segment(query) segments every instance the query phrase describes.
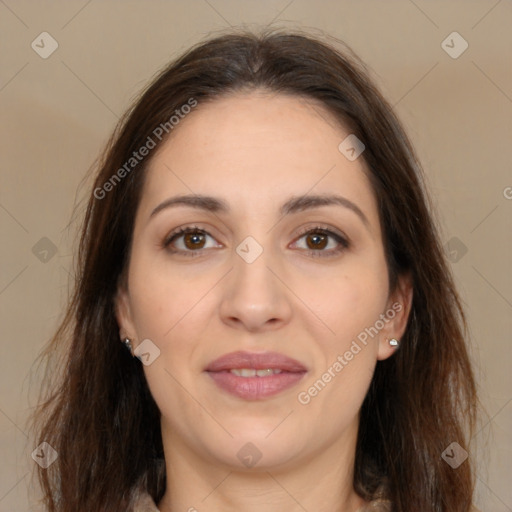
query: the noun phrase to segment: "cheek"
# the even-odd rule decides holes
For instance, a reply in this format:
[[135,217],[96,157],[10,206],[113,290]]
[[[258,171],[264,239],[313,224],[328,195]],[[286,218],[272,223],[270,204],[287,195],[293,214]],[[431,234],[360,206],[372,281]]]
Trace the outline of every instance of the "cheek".
[[[316,295],[316,310],[323,323],[313,330],[310,323],[310,334],[316,341],[317,363],[310,379],[300,389],[301,395],[297,397],[299,403],[305,406],[304,411],[318,419],[313,422],[315,428],[327,430],[334,436],[350,422],[361,406],[371,381],[375,368],[378,345],[377,338],[369,335],[367,329],[374,325],[381,313],[385,298],[386,288],[382,289],[375,278],[368,274],[364,276],[356,275],[350,277],[345,275],[331,281],[324,293]],[[329,426],[322,423],[326,410],[332,410]],[[335,410],[331,408],[336,403]]]
[[211,280],[205,276],[192,278],[185,276],[178,266],[163,265],[156,259],[141,252],[133,257],[130,268],[129,283],[133,318],[139,335],[157,340],[161,340],[170,336],[175,326],[200,302],[201,298],[212,285]]
[[339,275],[334,274],[325,279],[323,285],[318,281],[305,283],[305,294],[308,298],[308,303],[330,330],[332,335],[343,344],[353,339],[366,328],[372,326],[383,311],[387,296],[387,277],[380,267],[357,265]]
[[151,364],[143,367],[150,391],[163,415],[168,418],[173,417],[173,412],[178,411],[185,416],[189,414],[193,417],[200,413],[195,403],[184,389],[191,389],[188,379],[195,345],[190,342],[197,335],[199,327],[196,315],[202,311],[202,298],[208,290],[203,290],[206,286],[205,279],[198,278],[191,282],[175,269],[171,269],[174,275],[169,275],[170,269],[157,266],[154,260],[134,257],[130,271],[130,292],[133,317],[139,341],[150,339],[160,350],[159,356]]

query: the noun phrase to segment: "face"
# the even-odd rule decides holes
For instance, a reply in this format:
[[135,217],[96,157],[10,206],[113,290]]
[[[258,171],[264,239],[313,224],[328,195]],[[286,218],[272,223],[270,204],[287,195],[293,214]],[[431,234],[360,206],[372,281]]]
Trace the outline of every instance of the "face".
[[[292,466],[332,448],[354,444],[359,412],[378,360],[392,356],[394,349],[386,340],[403,335],[411,298],[410,286],[404,280],[391,296],[376,201],[365,173],[364,154],[351,162],[337,147],[351,133],[339,126],[325,109],[312,101],[289,96],[253,92],[231,96],[198,106],[181,123],[151,161],[135,222],[126,287],[120,288],[117,300],[117,316],[121,334],[132,338],[135,349],[144,341],[144,371],[152,394],[162,414],[163,444],[216,463],[244,468],[250,455],[261,457],[257,466],[272,468]],[[232,368],[268,367],[271,371],[245,376],[210,366],[217,358],[240,350],[250,357],[225,362]],[[173,201],[179,196],[191,196],[196,202]],[[265,358],[271,351],[280,354],[281,359]],[[288,366],[281,358],[290,357],[295,366]],[[207,196],[215,200],[199,201],[198,196]],[[249,359],[256,353],[262,360]]]

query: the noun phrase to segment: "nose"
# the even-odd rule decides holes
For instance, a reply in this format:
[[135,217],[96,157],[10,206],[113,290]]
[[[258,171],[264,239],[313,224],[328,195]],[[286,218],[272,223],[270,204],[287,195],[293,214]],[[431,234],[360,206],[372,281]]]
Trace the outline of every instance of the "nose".
[[265,331],[277,329],[289,323],[292,315],[292,308],[290,292],[279,277],[279,273],[265,251],[254,261],[249,263],[237,254],[233,255],[234,262],[233,268],[226,277],[220,307],[220,313],[222,321],[231,327],[252,332]]

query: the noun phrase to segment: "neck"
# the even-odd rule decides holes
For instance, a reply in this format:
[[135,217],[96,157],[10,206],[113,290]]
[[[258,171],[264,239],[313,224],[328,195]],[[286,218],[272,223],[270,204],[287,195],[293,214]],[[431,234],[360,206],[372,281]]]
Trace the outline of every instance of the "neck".
[[366,502],[353,490],[353,473],[357,427],[356,422],[334,443],[326,443],[324,450],[307,458],[295,457],[285,464],[269,467],[261,466],[243,470],[215,461],[196,451],[197,447],[185,445],[162,424],[162,430],[166,462],[167,480],[166,492],[158,505],[160,512],[201,512],[205,510],[212,512],[233,512],[243,510],[247,512],[261,512],[262,508],[267,512],[303,512],[308,509],[317,512],[357,512]]

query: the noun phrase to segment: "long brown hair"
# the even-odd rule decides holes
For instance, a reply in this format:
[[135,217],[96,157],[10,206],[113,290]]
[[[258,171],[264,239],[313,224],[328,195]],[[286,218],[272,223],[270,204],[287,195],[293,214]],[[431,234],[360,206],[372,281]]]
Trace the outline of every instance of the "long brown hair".
[[39,444],[45,440],[58,452],[58,459],[47,469],[36,467],[48,512],[77,512],[130,510],[134,489],[145,489],[158,504],[166,486],[159,410],[151,395],[139,360],[130,356],[121,343],[113,305],[119,281],[127,267],[135,215],[143,187],[145,171],[154,151],[138,164],[126,167],[134,152],[145,145],[157,126],[180,129],[168,121],[192,99],[199,105],[235,91],[261,89],[317,100],[366,145],[363,156],[377,201],[389,273],[390,293],[396,288],[398,275],[410,273],[415,294],[406,330],[396,355],[378,363],[361,412],[355,464],[354,489],[367,500],[374,498],[378,488],[384,489],[396,512],[468,512],[475,482],[471,458],[454,470],[440,455],[454,441],[467,451],[474,429],[478,403],[473,372],[466,345],[468,330],[463,308],[441,245],[431,201],[415,153],[395,114],[369,78],[369,71],[345,44],[346,52],[327,42],[302,34],[267,30],[258,33],[235,31],[198,44],[168,66],[156,77],[120,122],[99,161],[81,232],[74,291],[62,324],[39,358],[49,366],[58,353],[62,356],[58,379],[47,373],[39,405],[32,418]]

